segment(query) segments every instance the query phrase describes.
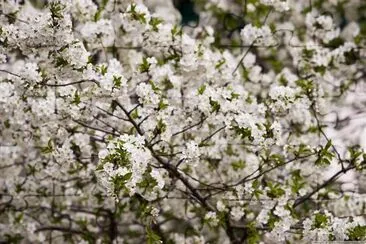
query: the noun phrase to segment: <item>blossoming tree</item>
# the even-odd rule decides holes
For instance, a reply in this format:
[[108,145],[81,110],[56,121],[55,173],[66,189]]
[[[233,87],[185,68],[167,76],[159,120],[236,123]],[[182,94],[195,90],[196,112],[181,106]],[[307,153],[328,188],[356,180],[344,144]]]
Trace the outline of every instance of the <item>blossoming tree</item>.
[[0,12],[0,241],[7,243],[289,243],[308,243],[312,241],[366,240],[365,210],[366,122],[365,56],[366,28],[366,2],[361,0],[304,1],[286,0],[198,0],[193,2],[200,21],[181,26],[181,16],[172,1],[156,0],[61,0],[39,1],[1,0]]

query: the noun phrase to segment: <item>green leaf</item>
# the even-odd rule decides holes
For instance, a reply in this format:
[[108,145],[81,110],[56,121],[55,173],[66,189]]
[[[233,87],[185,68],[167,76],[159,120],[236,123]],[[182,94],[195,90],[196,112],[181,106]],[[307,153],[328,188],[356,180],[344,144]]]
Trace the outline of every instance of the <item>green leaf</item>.
[[20,213],[14,217],[14,222],[16,223],[20,223],[24,216],[24,214],[22,213]]
[[242,160],[237,160],[239,161],[235,161],[231,163],[232,168],[236,171],[243,169],[246,167],[246,162]]
[[332,146],[332,142],[333,141],[329,140],[326,145],[324,149],[326,151]]
[[254,192],[253,193],[256,198],[259,199],[260,195],[264,194],[263,193],[262,189],[261,191],[260,189],[259,191],[260,183],[258,179],[257,179],[252,182],[252,186],[254,190]]
[[103,170],[103,169],[105,162],[98,164],[95,169],[96,171],[100,171]]
[[172,82],[167,78],[165,78],[162,82],[162,84],[164,88],[165,92],[166,91],[170,89],[174,88],[174,86]]
[[149,80],[149,84],[151,85],[153,91],[156,92],[160,91],[159,87],[151,80]]
[[312,81],[311,80],[307,80],[302,79],[298,80],[295,82],[297,86],[301,88],[305,91],[309,91],[313,90],[314,86]]
[[328,223],[328,218],[325,214],[317,213],[316,215],[315,213],[315,218],[314,220],[313,227],[318,228],[326,228]]
[[72,101],[71,100],[71,104],[79,105],[81,101],[81,98],[78,92],[78,90],[76,90],[74,94],[74,97]]
[[273,154],[271,155],[270,155],[269,159],[277,165],[282,164],[285,162],[285,159],[283,155],[277,154]]
[[202,84],[198,89],[198,94],[201,95],[203,94],[206,89],[206,85],[204,84]]
[[211,100],[211,97],[210,99],[210,103],[212,110],[211,112],[213,113],[214,112],[218,112],[220,109],[220,105],[217,101]]
[[304,144],[300,144],[298,149],[293,153],[297,156],[301,156],[308,155],[312,152],[311,151],[308,147],[308,146]]
[[326,66],[320,65],[322,66],[318,66],[314,67],[314,71],[321,74],[322,75],[324,75],[326,71]]
[[275,226],[275,224],[281,220],[281,218],[277,216],[271,211],[268,215],[269,215],[268,224],[268,225],[271,231]]
[[258,229],[256,228],[256,224],[254,221],[250,223],[246,226],[247,228],[247,243],[250,244],[255,244],[259,243],[261,239],[261,235],[259,233]]
[[162,243],[161,240],[160,236],[155,233],[150,227],[146,227],[147,240],[147,244],[158,244]]
[[241,140],[242,139],[248,138],[250,140],[248,141],[253,141],[254,139],[251,134],[251,130],[250,128],[246,128],[237,126],[234,126],[233,129],[234,129],[236,134],[241,136]]
[[102,13],[103,9],[101,8],[99,9],[98,9],[94,16],[94,21],[96,22],[100,20],[101,18]]
[[113,79],[114,87],[119,88],[121,87],[122,82],[121,81],[122,77],[120,76],[116,77],[118,76],[113,76]]
[[345,61],[346,64],[349,65],[355,64],[360,58],[360,54],[359,51],[357,51],[353,49],[352,49],[349,51],[344,53]]
[[59,19],[63,18],[62,12],[65,7],[65,6],[60,3],[61,2],[51,2],[50,5],[50,10],[52,19]]
[[324,46],[331,49],[335,49],[343,45],[344,44],[344,40],[340,37],[337,37],[333,39],[328,42],[329,43],[324,44]]
[[292,181],[291,186],[291,191],[296,194],[300,189],[304,187],[305,183],[302,176],[301,175],[301,171],[299,170],[293,170],[295,171],[291,172],[291,177]]
[[230,101],[237,99],[241,96],[240,95],[236,93],[232,92],[231,94],[231,98]]
[[171,31],[171,33],[173,37],[177,35],[182,35],[183,31],[182,33],[182,29],[179,28],[178,25],[174,25],[174,26]]
[[286,191],[281,188],[279,183],[277,183],[274,185],[270,182],[268,182],[267,185],[269,187],[269,191],[267,192],[267,196],[271,197],[272,198],[278,198],[284,195]]
[[56,59],[56,67],[63,67],[67,65],[68,65],[68,61],[61,56],[58,56]]
[[163,20],[159,18],[155,17],[152,17],[149,23],[152,27],[153,31],[158,32],[158,25],[164,22],[163,21]]
[[27,175],[33,175],[34,176],[37,171],[36,166],[27,164],[27,170],[28,168],[27,173]]
[[156,131],[157,129],[156,133],[159,134],[160,134],[166,131],[166,124],[162,121],[164,120],[160,119],[157,124]]
[[366,226],[362,226],[358,225],[354,227],[347,230],[348,233],[347,234],[349,238],[350,241],[356,241],[365,240],[366,238]]
[[168,106],[168,105],[166,102],[165,104],[163,100],[160,100],[159,104],[158,105],[158,110],[163,110],[167,108]]
[[302,53],[304,57],[308,59],[312,58],[315,52],[315,50],[310,49],[306,49],[306,48],[302,50]]
[[53,149],[52,139],[49,139],[47,146],[43,147],[40,148],[41,152],[41,153],[46,154],[53,152],[54,148]]
[[107,73],[108,70],[108,67],[104,65],[103,64],[100,68],[100,72],[103,76],[104,75]]
[[118,195],[118,194],[121,190],[125,190],[128,191],[128,190],[125,186],[125,185],[129,179],[130,180],[132,176],[132,172],[130,172],[122,176],[116,176],[112,178],[112,182],[114,187],[114,193]]
[[315,160],[315,165],[324,166],[330,165],[331,161],[334,156],[334,153],[330,152],[329,150],[332,145],[332,143],[330,139],[325,146],[325,147],[320,149],[318,152],[318,157],[316,161]]
[[136,108],[131,114],[131,118],[136,119],[139,117],[138,112],[138,111]]
[[225,65],[226,60],[225,59],[221,59],[221,61],[220,59],[216,65],[215,64],[215,69],[219,69],[224,63]]
[[6,233],[4,236],[5,238],[5,243],[10,244],[17,244],[21,243],[21,242],[24,238],[24,237],[17,233],[18,234],[11,235]]
[[146,57],[144,57],[141,64],[139,65],[139,69],[141,73],[148,72],[149,70],[150,64],[148,62]]
[[107,4],[109,0],[103,0],[94,16],[94,21],[96,22],[100,20],[102,16],[102,12],[104,11],[105,7]]
[[4,124],[5,128],[10,128],[10,123],[9,119],[8,119],[4,121]]
[[127,12],[130,13],[133,19],[138,21],[143,24],[144,24],[148,23],[146,22],[145,13],[140,13],[136,12],[136,4],[131,4],[131,7],[129,11]]

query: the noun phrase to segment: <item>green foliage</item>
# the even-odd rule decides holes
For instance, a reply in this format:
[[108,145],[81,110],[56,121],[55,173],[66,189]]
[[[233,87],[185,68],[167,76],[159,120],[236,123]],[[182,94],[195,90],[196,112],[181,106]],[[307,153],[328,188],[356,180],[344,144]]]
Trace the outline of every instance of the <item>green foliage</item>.
[[116,195],[120,194],[119,193],[119,192],[124,191],[128,192],[129,191],[127,187],[125,186],[127,182],[131,179],[132,175],[132,172],[130,172],[122,176],[118,175],[114,177],[112,177],[112,181],[111,179],[114,188],[113,190]]
[[320,66],[316,66],[314,67],[314,71],[321,74],[322,75],[324,75],[327,69],[327,67],[322,65]]
[[[10,24],[16,23],[15,22],[17,19],[17,15],[19,11],[13,11],[15,12],[11,12],[6,15],[6,17],[7,17]],[[0,34],[1,36],[1,32]]]
[[160,100],[158,106],[158,110],[163,110],[167,108],[168,108],[169,105],[162,100]]
[[218,112],[220,109],[220,104],[216,101],[215,101],[210,98],[210,102],[209,100],[212,109],[211,112],[211,113]]
[[139,117],[138,111],[136,108],[131,114],[131,118],[136,119]]
[[69,64],[68,61],[61,56],[58,56],[56,59],[56,67],[64,67],[68,65]]
[[261,185],[261,182],[257,179],[253,181],[252,184],[252,188],[254,189],[253,193],[256,198],[259,199],[260,195],[264,194],[263,193],[263,191],[259,189]]
[[323,45],[326,47],[333,49],[335,49],[343,45],[344,44],[344,40],[340,37],[339,37],[332,39],[332,40],[325,44]]
[[24,214],[22,213],[17,213],[19,214],[15,215],[14,220],[14,222],[18,224],[21,223],[22,219],[23,221]]
[[96,168],[97,171],[103,169],[104,165],[108,162],[120,167],[130,167],[130,156],[129,152],[125,149],[123,147],[123,141],[122,143],[121,141],[117,143],[113,153],[108,154],[101,162]]
[[119,88],[121,87],[122,82],[121,81],[122,77],[120,76],[113,76],[113,81],[114,87]]
[[246,166],[246,162],[242,160],[237,160],[239,161],[235,161],[231,163],[231,165],[233,169],[233,170],[237,171],[245,168]]
[[366,226],[362,226],[358,225],[354,227],[347,230],[347,234],[348,236],[350,241],[357,241],[366,240]]
[[272,212],[274,211],[271,211],[267,214],[269,215],[268,224],[269,228],[272,230],[275,226],[275,224],[281,220],[281,218],[277,216]]
[[37,171],[36,167],[34,165],[28,164],[27,165],[27,175],[33,175],[34,176]]
[[254,136],[253,138],[251,134],[251,130],[250,128],[235,126],[233,128],[236,134],[241,136],[241,140],[242,139],[248,138],[250,142],[254,140]]
[[282,189],[280,184],[278,183],[272,184],[274,183],[268,182],[267,185],[269,187],[269,191],[267,191],[267,196],[271,198],[278,198],[284,195],[285,194],[285,190]]
[[314,88],[313,82],[314,81],[301,79],[296,81],[296,85],[302,89],[305,93],[311,92]]
[[201,95],[203,94],[206,89],[206,85],[204,84],[202,84],[198,89],[198,94]]
[[274,163],[276,165],[280,165],[284,163],[285,161],[285,159],[283,155],[279,154],[271,154],[268,159],[270,163],[271,162]]
[[151,80],[149,80],[149,84],[150,84],[153,91],[156,92],[160,91],[160,88]]
[[146,57],[144,57],[141,64],[139,65],[139,69],[141,73],[148,72],[149,70],[150,64],[148,62]]
[[307,145],[303,144],[300,144],[296,150],[295,148],[294,155],[297,157],[305,156],[311,154],[312,152]]
[[346,64],[349,65],[355,64],[360,58],[360,54],[358,50],[351,49],[350,51],[344,53],[345,61]]
[[292,181],[290,186],[293,193],[297,193],[300,189],[304,187],[306,183],[302,176],[301,175],[301,170],[297,169],[299,170],[296,170],[292,171],[291,175],[291,179]]
[[104,12],[105,7],[109,1],[110,0],[102,0],[101,4],[99,6],[97,11],[94,16],[94,21],[96,22],[100,20],[102,16],[103,10]]
[[288,85],[288,81],[285,77],[284,75],[281,75],[279,79],[279,83],[283,86],[287,86]]
[[21,242],[24,238],[21,234],[15,234],[9,235],[11,234],[6,234],[4,235],[5,239],[5,243],[10,244],[20,244]]
[[143,24],[146,24],[147,22],[145,17],[145,13],[138,13],[136,10],[136,6],[138,5],[134,4],[131,4],[131,7],[129,11],[127,12],[130,13],[133,19],[138,21]]
[[107,72],[108,71],[108,67],[105,65],[101,65],[99,69],[100,73],[104,76]]
[[50,3],[49,8],[51,13],[51,17],[54,19],[59,19],[63,18],[62,11],[64,10],[65,6],[60,3],[60,1],[54,1]]
[[102,13],[103,9],[99,8],[101,9],[97,9],[99,10],[95,13],[94,17],[94,21],[96,22],[100,20],[101,18]]
[[149,24],[152,26],[153,31],[158,32],[158,25],[164,22],[163,21],[163,20],[159,18],[155,17],[152,17],[150,20]]
[[256,227],[256,222],[254,221],[252,222],[251,222],[246,226],[247,228],[247,243],[250,244],[256,244],[260,242],[261,238],[261,236],[257,228]]
[[150,226],[147,226],[145,229],[147,237],[147,244],[158,244],[162,243],[161,240],[160,236],[154,232]]
[[219,69],[224,63],[225,65],[226,60],[224,59],[220,59],[222,60],[219,60],[215,66],[215,69]]
[[168,89],[173,89],[174,87],[173,83],[167,78],[165,78],[162,82],[162,86],[163,86],[165,91],[170,90]]
[[52,141],[52,139],[49,139],[47,146],[42,147],[40,148],[41,152],[41,153],[46,154],[52,153],[54,149]]
[[175,36],[181,36],[183,33],[181,28],[179,27],[177,26],[179,25],[174,25],[174,26],[171,31],[171,34],[174,40]]
[[8,119],[4,121],[4,124],[5,128],[10,128],[10,123],[9,119]]
[[164,123],[162,119],[160,119],[157,124],[156,129],[156,134],[161,134],[165,132],[166,131],[166,127],[167,127],[165,123]]
[[315,165],[321,166],[325,166],[330,165],[331,161],[334,156],[334,153],[330,152],[330,150],[329,150],[332,145],[332,144],[331,140],[329,140],[326,145],[327,146],[323,147],[321,145],[320,151],[319,149],[317,153],[318,157],[315,162]]
[[366,163],[366,153],[360,148],[356,146],[352,147],[350,147],[349,146],[348,151],[350,155],[350,163],[356,165],[356,169],[360,171],[363,169]]
[[311,49],[304,48],[302,51],[303,58],[304,57],[308,59],[312,58],[315,52],[315,50]]
[[313,224],[313,228],[326,228],[328,224],[328,217],[324,214],[320,213],[316,213],[315,216]]
[[77,89],[74,94],[73,101],[72,99],[71,104],[79,105],[81,101],[81,98]]
[[232,101],[239,98],[240,96],[240,95],[234,92],[232,92],[231,95],[230,101]]

